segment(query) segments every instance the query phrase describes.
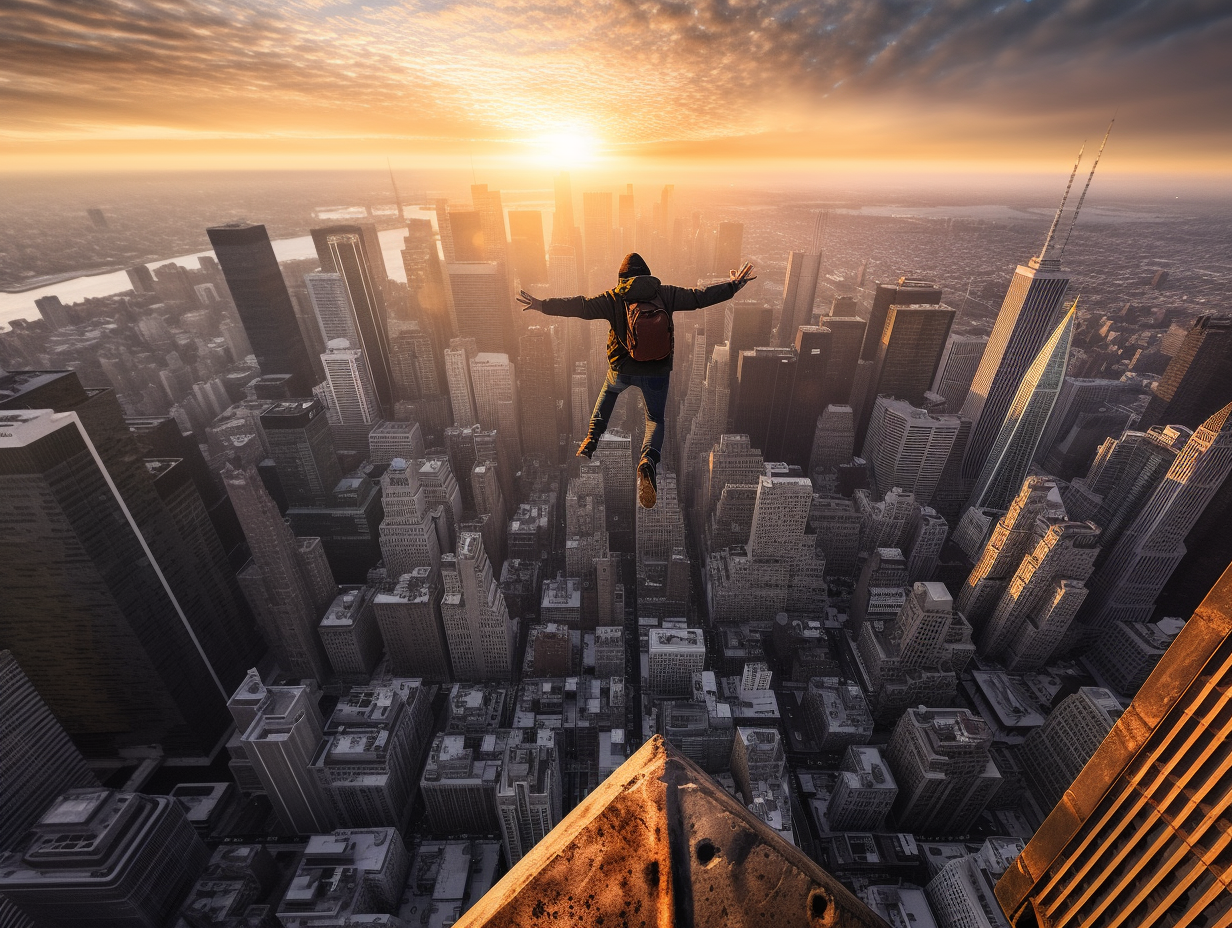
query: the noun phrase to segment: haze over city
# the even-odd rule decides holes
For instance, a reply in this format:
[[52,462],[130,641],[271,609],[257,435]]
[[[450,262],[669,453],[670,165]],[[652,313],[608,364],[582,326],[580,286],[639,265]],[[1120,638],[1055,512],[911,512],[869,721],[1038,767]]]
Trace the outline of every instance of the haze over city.
[[1223,2],[642,0],[603,3],[152,0],[15,0],[0,18],[0,928],[301,928],[775,924],[813,928],[1226,928],[1232,924],[1227,809],[1232,800],[1232,165],[1232,10]]

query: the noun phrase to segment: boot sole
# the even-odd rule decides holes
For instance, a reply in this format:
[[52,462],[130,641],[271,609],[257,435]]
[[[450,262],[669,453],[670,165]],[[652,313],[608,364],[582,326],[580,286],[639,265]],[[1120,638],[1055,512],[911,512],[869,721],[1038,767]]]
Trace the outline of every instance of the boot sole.
[[643,508],[650,509],[654,508],[657,498],[656,490],[649,480],[646,479],[639,474],[638,479],[638,497],[639,503]]

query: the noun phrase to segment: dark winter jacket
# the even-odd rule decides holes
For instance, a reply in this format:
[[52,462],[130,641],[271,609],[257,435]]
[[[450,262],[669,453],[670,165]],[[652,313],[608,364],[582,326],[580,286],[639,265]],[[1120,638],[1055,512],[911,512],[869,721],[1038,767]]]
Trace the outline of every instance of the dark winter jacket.
[[737,291],[736,285],[730,282],[714,284],[704,289],[684,288],[662,284],[655,276],[638,276],[623,280],[614,288],[594,297],[555,298],[544,300],[538,308],[547,315],[572,317],[590,320],[607,320],[610,326],[607,348],[610,369],[616,373],[643,376],[667,376],[672,366],[672,358],[649,362],[634,361],[627,351],[627,303],[652,300],[657,294],[662,300],[668,314],[699,309],[731,299]]

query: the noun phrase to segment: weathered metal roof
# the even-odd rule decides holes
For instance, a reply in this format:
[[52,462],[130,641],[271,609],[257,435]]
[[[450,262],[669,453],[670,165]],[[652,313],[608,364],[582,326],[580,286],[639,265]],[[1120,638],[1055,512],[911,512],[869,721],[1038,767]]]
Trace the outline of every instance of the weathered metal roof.
[[639,750],[557,826],[457,923],[458,928],[560,926],[658,926],[766,926],[822,928],[884,928],[886,923],[797,848],[786,843],[721,788],[709,775],[656,736]]

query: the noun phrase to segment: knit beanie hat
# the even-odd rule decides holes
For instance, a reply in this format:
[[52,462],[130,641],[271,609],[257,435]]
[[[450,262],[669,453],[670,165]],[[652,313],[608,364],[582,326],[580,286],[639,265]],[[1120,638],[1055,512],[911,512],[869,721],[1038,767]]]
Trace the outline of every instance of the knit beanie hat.
[[635,253],[629,253],[623,260],[618,273],[618,276],[621,280],[638,276],[649,276],[651,273],[649,267],[639,254]]

